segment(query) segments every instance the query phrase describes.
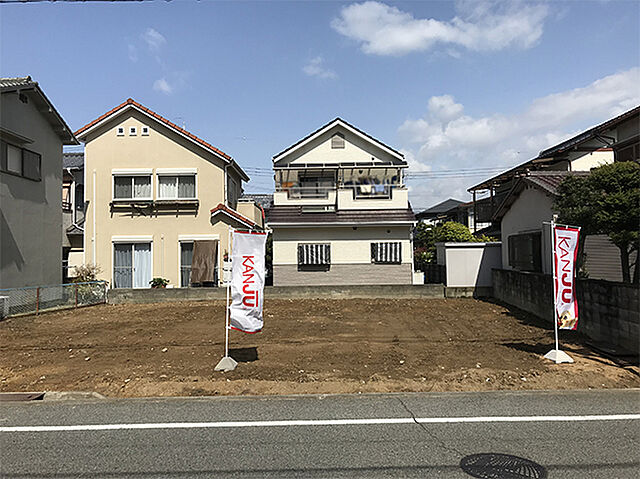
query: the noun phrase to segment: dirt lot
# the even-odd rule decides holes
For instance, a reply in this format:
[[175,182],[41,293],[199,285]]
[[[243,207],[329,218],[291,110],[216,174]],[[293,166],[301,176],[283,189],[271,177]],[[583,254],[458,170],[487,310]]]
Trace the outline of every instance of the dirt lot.
[[224,303],[219,301],[132,305],[98,306],[0,321],[0,391],[96,391],[110,397],[196,395],[333,393],[523,389],[615,388],[640,387],[639,367],[623,367],[591,350],[577,335],[562,331],[563,347],[575,360],[574,364],[555,365],[541,356],[553,346],[553,330],[533,317],[492,303],[470,299],[424,300],[267,300],[265,306],[265,330],[253,336],[231,331],[231,355],[241,362],[234,372],[224,373],[212,371],[223,352],[224,328]]

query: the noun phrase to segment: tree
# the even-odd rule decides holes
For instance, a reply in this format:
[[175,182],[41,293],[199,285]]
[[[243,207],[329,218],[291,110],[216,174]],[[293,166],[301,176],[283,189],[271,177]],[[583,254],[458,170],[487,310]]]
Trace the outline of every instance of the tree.
[[639,250],[640,208],[640,165],[630,161],[609,164],[594,168],[588,177],[569,176],[560,184],[558,191],[559,195],[554,204],[554,209],[559,213],[559,222],[580,226],[583,246],[585,236],[591,234],[607,234],[620,251],[620,258],[624,282],[631,282],[632,278],[631,272],[634,268],[633,283],[639,283],[639,270],[636,259],[635,265],[630,263],[631,253]]

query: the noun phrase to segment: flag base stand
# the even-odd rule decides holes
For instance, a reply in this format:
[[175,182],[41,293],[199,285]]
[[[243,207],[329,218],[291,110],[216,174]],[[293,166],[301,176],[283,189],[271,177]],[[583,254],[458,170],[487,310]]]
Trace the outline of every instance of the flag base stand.
[[224,356],[215,367],[215,371],[221,371],[225,372],[234,370],[236,368],[237,364],[237,363],[233,358],[229,356]]
[[556,364],[565,363],[573,363],[574,361],[568,354],[561,350],[557,349],[552,349],[546,354],[545,354],[544,358],[548,359],[555,362]]

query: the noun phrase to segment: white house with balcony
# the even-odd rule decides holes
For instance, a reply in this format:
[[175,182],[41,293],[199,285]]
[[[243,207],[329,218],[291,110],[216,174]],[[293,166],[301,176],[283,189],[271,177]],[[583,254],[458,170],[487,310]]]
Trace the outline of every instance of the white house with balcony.
[[267,216],[267,225],[273,232],[273,285],[343,285],[366,284],[411,284],[413,275],[412,230],[416,220],[408,200],[408,191],[402,178],[407,164],[402,154],[341,119],[337,118],[273,157],[275,177],[275,191],[272,205]]

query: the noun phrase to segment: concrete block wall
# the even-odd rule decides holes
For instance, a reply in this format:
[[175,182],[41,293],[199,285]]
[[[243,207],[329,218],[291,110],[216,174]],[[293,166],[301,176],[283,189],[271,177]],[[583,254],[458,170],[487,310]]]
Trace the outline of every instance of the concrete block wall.
[[[622,353],[627,352],[638,354],[640,350],[640,291],[636,285],[600,280],[584,279],[576,281],[576,290],[579,314],[578,331],[591,339],[601,347]],[[493,273],[493,295],[497,299],[531,313],[552,323],[553,319],[552,279],[550,275],[509,270],[495,269]]]
[[603,280],[590,280],[578,280],[577,291],[579,314],[583,323],[581,328],[579,322],[579,330],[593,339],[612,344],[619,348],[636,353],[640,353],[640,308],[639,299],[640,291],[637,285],[628,284]]

